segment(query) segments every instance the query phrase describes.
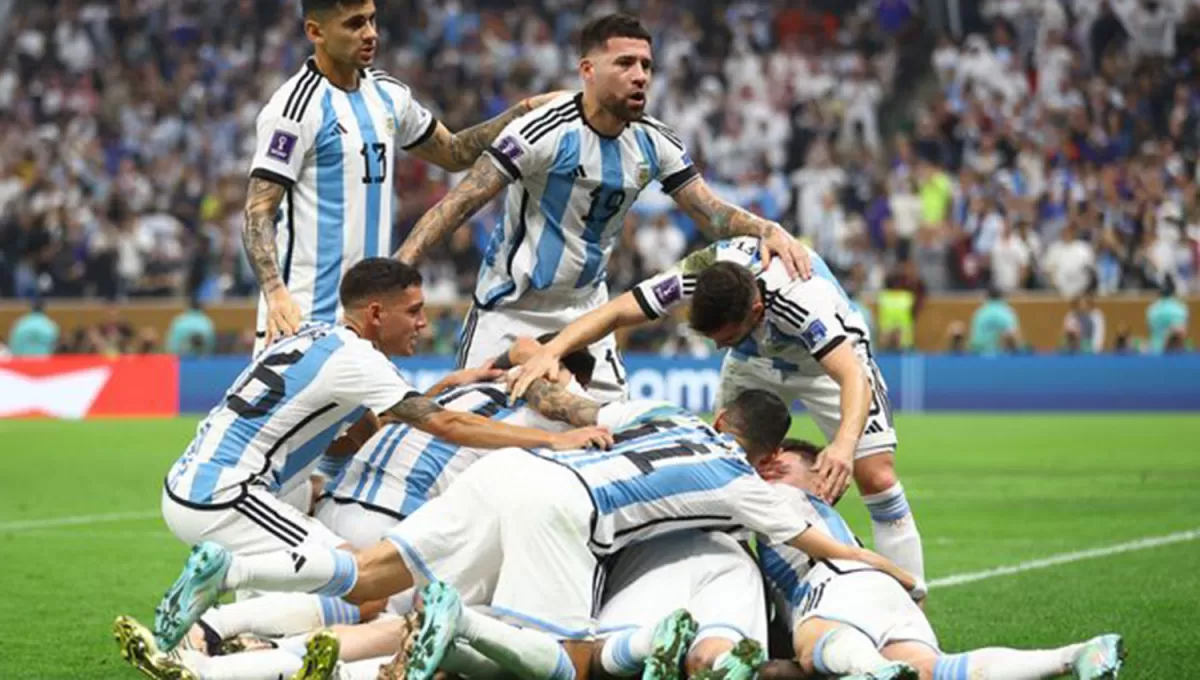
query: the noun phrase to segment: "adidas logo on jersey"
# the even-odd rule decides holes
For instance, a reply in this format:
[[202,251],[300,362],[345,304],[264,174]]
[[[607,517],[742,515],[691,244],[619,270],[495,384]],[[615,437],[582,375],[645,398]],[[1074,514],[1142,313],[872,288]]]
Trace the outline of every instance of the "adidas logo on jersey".
[[580,165],[573,170],[571,174],[573,178],[577,179],[586,178],[587,176],[584,167]]
[[293,552],[289,553],[294,565],[294,570],[297,574],[303,566],[307,561],[307,558],[300,554]]
[[348,134],[348,130],[338,121],[336,125],[336,130],[339,135],[343,135]]

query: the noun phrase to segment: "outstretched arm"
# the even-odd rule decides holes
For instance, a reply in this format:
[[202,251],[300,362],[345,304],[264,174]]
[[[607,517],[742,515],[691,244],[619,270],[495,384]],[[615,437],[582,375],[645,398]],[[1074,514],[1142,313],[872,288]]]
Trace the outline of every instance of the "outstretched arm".
[[387,414],[399,421],[455,444],[478,448],[499,448],[503,447],[573,449],[595,445],[607,448],[612,444],[611,436],[605,428],[590,427],[559,434],[492,421],[476,414],[446,410],[427,397],[414,395],[404,399],[388,410]]
[[513,374],[510,391],[514,399],[527,395],[527,391],[536,379],[543,378],[557,381],[560,358],[574,351],[584,349],[618,329],[642,324],[651,318],[638,302],[633,293],[626,293],[572,322],[551,341],[544,345]]
[[677,190],[672,196],[675,201],[697,224],[707,237],[714,240],[721,240],[739,236],[749,236],[761,239],[764,250],[764,259],[768,261],[771,256],[779,256],[790,274],[807,279],[811,274],[811,262],[806,249],[778,224],[755,215],[718,197],[704,180],[698,177]]
[[420,219],[395,255],[397,259],[413,265],[423,259],[431,247],[443,241],[454,231],[505,188],[510,181],[488,158],[478,158],[468,175]]
[[453,134],[443,125],[439,123],[431,137],[409,151],[415,155],[448,171],[457,172],[470,168],[483,152],[509,123],[523,115],[564,94],[563,92],[552,92],[523,100],[494,118]]
[[845,545],[810,527],[786,543],[804,553],[814,560],[831,559],[845,559],[863,562],[892,576],[916,599],[923,599],[925,586],[909,573],[885,557],[867,549]]

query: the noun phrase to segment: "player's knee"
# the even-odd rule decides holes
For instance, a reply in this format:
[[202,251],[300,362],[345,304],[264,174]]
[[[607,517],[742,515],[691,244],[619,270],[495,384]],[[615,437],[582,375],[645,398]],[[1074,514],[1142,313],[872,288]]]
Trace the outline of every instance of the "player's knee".
[[757,676],[760,680],[803,680],[812,676],[806,673],[795,661],[781,660],[770,660],[759,669]]
[[697,642],[687,654],[685,663],[689,676],[694,675],[701,671],[713,668],[718,658],[723,654],[733,649],[735,642],[724,638],[716,637],[710,637]]
[[854,477],[860,493],[867,495],[879,493],[887,490],[894,486],[898,480],[895,470],[894,459],[891,454],[879,454],[858,461],[855,466]]

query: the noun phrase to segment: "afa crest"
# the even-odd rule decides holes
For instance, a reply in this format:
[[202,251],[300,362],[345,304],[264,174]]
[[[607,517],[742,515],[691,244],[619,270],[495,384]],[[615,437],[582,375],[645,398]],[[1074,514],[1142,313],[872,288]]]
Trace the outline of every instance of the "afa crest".
[[385,124],[387,132],[389,136],[394,136],[396,131],[396,126],[394,117],[389,115],[386,118]]
[[644,188],[651,182],[651,174],[649,165],[645,163],[639,163],[637,170],[636,181],[639,188]]

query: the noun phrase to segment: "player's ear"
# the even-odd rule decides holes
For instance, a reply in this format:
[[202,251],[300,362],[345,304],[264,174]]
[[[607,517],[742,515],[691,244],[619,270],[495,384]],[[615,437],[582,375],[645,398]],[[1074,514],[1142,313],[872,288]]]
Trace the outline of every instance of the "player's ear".
[[582,57],[579,62],[579,73],[582,80],[586,82],[591,82],[594,77],[595,69],[594,62],[587,57]]
[[713,422],[713,428],[719,432],[724,432],[726,409],[722,409],[717,412]]
[[324,37],[320,23],[314,18],[310,16],[304,18],[304,28],[305,34],[309,41],[316,45],[324,45]]

